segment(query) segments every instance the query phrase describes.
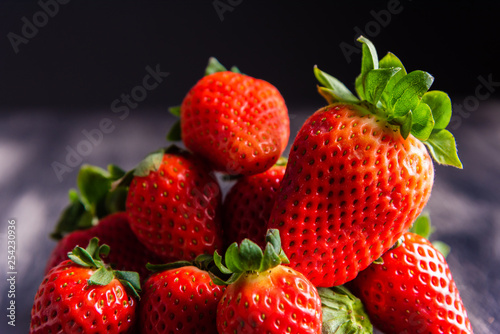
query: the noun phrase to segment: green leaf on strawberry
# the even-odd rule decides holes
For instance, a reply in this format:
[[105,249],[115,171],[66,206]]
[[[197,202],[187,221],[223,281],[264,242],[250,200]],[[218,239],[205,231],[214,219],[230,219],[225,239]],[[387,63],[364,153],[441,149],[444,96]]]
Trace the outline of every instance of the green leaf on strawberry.
[[432,111],[432,115],[435,123],[433,129],[436,130],[441,130],[446,128],[450,121],[452,114],[452,106],[451,101],[448,95],[441,91],[427,91],[422,97],[422,102],[428,105]]
[[69,259],[77,265],[91,269],[95,269],[95,271],[88,280],[88,285],[99,285],[103,286],[108,285],[116,277],[137,299],[141,290],[139,274],[137,272],[125,271],[117,271],[113,270],[103,262],[100,255],[107,256],[110,251],[110,247],[106,245],[99,245],[99,239],[95,237],[90,240],[90,241],[86,249],[77,246],[70,252],[68,254]]
[[434,247],[446,258],[449,254],[451,250],[451,247],[447,244],[444,242],[437,240],[431,242]]
[[169,107],[168,110],[173,116],[179,117],[181,112],[181,107],[180,105],[178,106]]
[[[173,125],[169,131],[166,138],[167,138],[168,141],[179,141],[182,139],[182,135],[181,126],[180,120],[177,120]],[[180,112],[178,116],[179,118],[180,114]]]
[[417,218],[414,222],[410,230],[410,232],[417,234],[427,239],[428,239],[435,229],[431,226],[430,216],[428,212],[422,212]]
[[321,86],[318,87],[318,91],[329,103],[344,102],[364,107],[368,112],[376,115],[378,119],[385,121],[396,130],[398,130],[405,139],[411,134],[424,143],[428,148],[435,161],[441,164],[462,168],[462,164],[458,156],[454,136],[445,129],[451,119],[451,101],[446,93],[439,91],[428,91],[434,80],[433,76],[426,72],[418,70],[407,73],[401,61],[394,54],[389,53],[379,61],[373,42],[362,36],[357,40],[362,43],[361,74],[356,78],[355,87],[358,97],[354,96],[345,85],[335,78],[314,67],[314,73]]
[[429,137],[424,143],[428,148],[430,152],[433,157],[438,163],[455,166],[455,167],[462,168],[463,166],[461,162],[456,153],[456,143],[452,133],[445,129],[442,129],[437,132],[433,132]]
[[77,185],[81,195],[81,200],[88,211],[95,212],[97,209],[97,204],[100,199],[103,198],[109,189],[111,184],[112,176],[108,171],[98,167],[89,165],[83,165],[77,177]]
[[367,101],[376,105],[380,99],[387,85],[394,75],[395,75],[402,69],[398,67],[392,67],[390,68],[381,68],[372,70],[367,73],[365,80],[365,84],[367,88],[365,92],[365,96]]
[[214,57],[210,57],[209,60],[207,67],[205,70],[205,76],[218,72],[220,72],[227,71],[226,67],[225,67]]
[[316,77],[322,86],[318,86],[318,91],[329,103],[333,103],[339,101],[347,101],[358,102],[359,100],[346,86],[337,79],[330,75],[322,71],[315,65],[314,72]]
[[228,280],[224,281],[211,273],[212,278],[217,285],[227,285],[232,283],[237,280],[240,276],[246,272],[263,272],[279,265],[289,263],[288,259],[281,247],[281,242],[278,230],[274,229],[269,229],[266,235],[266,246],[263,253],[261,248],[255,243],[248,239],[244,239],[239,245],[236,242],[230,245],[226,251],[224,258],[225,265],[222,262],[222,257],[216,250],[214,254],[214,260],[215,264],[223,274],[230,274],[231,276]]
[[409,73],[396,83],[391,93],[389,103],[389,119],[399,117],[406,115],[409,111],[413,111],[419,104],[423,95],[430,87],[434,79],[431,75],[426,72],[420,71],[417,70]]
[[164,149],[160,149],[146,156],[146,158],[141,161],[136,167],[134,171],[134,176],[148,176],[151,171],[157,171],[162,161],[165,151]]
[[[205,76],[207,76],[217,72],[221,72],[228,71],[226,67],[219,62],[215,57],[210,57],[209,60],[208,64],[205,70]],[[239,69],[235,66],[234,66],[230,68],[230,72],[241,73]]]
[[435,124],[432,114],[431,108],[425,102],[420,102],[412,113],[413,120],[411,129],[411,133],[417,138],[422,141],[427,140],[431,134]]
[[126,194],[130,180],[129,174],[119,167],[115,165],[111,164],[105,169],[95,166],[84,164],[81,167],[77,176],[77,189],[71,189],[69,192],[69,199],[70,203],[63,211],[56,225],[55,230],[51,233],[51,237],[57,240],[61,239],[65,234],[77,230],[86,229],[96,225],[99,219],[112,213],[123,211],[125,210],[125,204]]
[[323,316],[322,331],[323,334],[366,334],[373,333],[373,327],[365,310],[361,300],[354,296],[348,289],[343,286],[328,288],[318,288],[318,292],[321,299]]

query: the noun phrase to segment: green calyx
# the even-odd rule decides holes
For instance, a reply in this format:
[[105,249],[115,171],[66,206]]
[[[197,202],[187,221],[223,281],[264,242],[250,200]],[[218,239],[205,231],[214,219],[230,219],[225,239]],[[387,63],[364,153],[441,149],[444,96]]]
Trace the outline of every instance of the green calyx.
[[115,165],[108,165],[107,169],[103,169],[99,167],[85,164],[80,169],[77,178],[77,189],[71,189],[69,192],[69,199],[70,203],[63,211],[56,225],[55,230],[51,233],[51,237],[57,240],[61,239],[65,234],[77,230],[89,228],[97,224],[98,220],[110,214],[117,212],[125,211],[125,202],[128,190],[129,179],[129,175],[119,167]]
[[95,269],[95,273],[88,279],[88,285],[95,285],[106,286],[115,278],[119,280],[132,295],[139,298],[139,292],[141,291],[139,274],[137,272],[113,270],[102,261],[101,256],[107,256],[110,251],[110,247],[104,244],[99,246],[99,239],[95,237],[90,240],[90,242],[86,249],[78,246],[68,253],[68,257],[76,264],[86,268]]
[[213,257],[215,264],[222,274],[230,276],[228,280],[222,280],[210,272],[213,282],[219,285],[227,285],[236,281],[239,277],[245,273],[258,273],[266,271],[275,267],[281,264],[287,264],[290,262],[281,247],[281,242],[278,229],[268,229],[266,236],[266,246],[264,251],[255,243],[249,239],[245,239],[238,245],[236,242],[230,245],[226,251],[224,258],[224,265],[222,257],[216,250]]
[[[228,71],[226,67],[221,64],[215,57],[210,57],[207,66],[205,70],[205,76],[207,76],[219,72],[223,72]],[[166,137],[168,141],[180,141],[182,138],[182,134],[180,120],[178,119],[171,128]],[[175,117],[180,118],[181,110],[181,106],[180,105],[174,106],[168,109],[171,114]],[[240,73],[241,74],[240,70],[236,66],[232,66],[229,71],[236,73]]]
[[356,298],[352,293],[342,286],[338,286],[330,288],[318,288],[318,292],[321,299],[323,323],[322,324],[322,334],[369,334],[373,333],[373,327],[360,299]]
[[158,150],[148,154],[131,172],[133,176],[145,177],[149,175],[151,172],[155,172],[159,170],[165,154],[180,154],[184,151],[175,145],[170,145],[169,147],[165,148],[158,149]]
[[379,61],[375,47],[371,41],[361,35],[357,40],[362,43],[362,51],[361,74],[356,78],[355,87],[358,96],[354,95],[342,82],[314,66],[314,73],[320,84],[317,91],[330,103],[347,103],[359,105],[400,131],[401,135],[405,139],[411,134],[425,144],[428,148],[435,161],[441,164],[462,168],[462,164],[457,153],[455,139],[451,133],[445,129],[451,120],[452,108],[450,97],[445,93],[437,90],[429,91],[434,79],[429,73],[418,70],[407,73],[401,61],[394,54],[389,53]]
[[[205,70],[205,76],[211,75],[211,74],[219,72],[223,72],[228,71],[225,66],[224,66],[214,57],[210,57],[208,63],[208,64]],[[229,71],[236,73],[240,73],[241,75],[241,71],[236,66],[232,66]]]

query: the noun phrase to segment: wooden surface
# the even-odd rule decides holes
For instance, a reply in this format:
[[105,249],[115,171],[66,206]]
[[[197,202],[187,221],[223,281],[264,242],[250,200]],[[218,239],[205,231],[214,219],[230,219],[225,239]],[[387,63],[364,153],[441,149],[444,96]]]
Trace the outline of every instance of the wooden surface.
[[[7,326],[6,314],[7,288],[5,279],[0,280],[0,333],[27,333],[31,306],[35,292],[42,279],[46,260],[55,243],[47,238],[60,212],[68,202],[67,193],[70,187],[74,187],[78,167],[62,176],[62,182],[58,179],[51,165],[55,160],[64,164],[68,146],[75,149],[85,137],[82,131],[97,128],[104,117],[110,119],[113,127],[81,162],[105,167],[109,163],[115,163],[126,169],[131,168],[149,152],[165,145],[164,137],[173,119],[165,110],[157,111],[135,109],[128,118],[121,120],[109,110],[86,112],[67,112],[47,110],[33,111],[14,111],[0,115],[0,243],[3,255],[6,249],[6,228],[8,219],[16,219],[17,234],[16,328]],[[448,167],[436,167],[435,185],[427,208],[437,230],[433,237],[447,242],[452,248],[448,261],[470,317],[475,333],[500,333],[500,209],[498,205],[500,197],[500,109],[500,102],[485,101],[481,103],[480,108],[455,129],[451,129],[458,139],[459,153],[464,164],[464,171]],[[313,112],[314,108],[290,108],[292,131],[292,139],[307,115]],[[0,271],[7,272],[6,255],[0,259]]]

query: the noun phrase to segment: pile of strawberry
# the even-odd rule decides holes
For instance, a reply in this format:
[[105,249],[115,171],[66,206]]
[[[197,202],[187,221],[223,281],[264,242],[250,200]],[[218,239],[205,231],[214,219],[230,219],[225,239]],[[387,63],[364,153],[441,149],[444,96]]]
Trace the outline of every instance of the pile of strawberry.
[[[373,43],[360,36],[363,49],[361,72],[355,82],[357,97],[338,80],[314,67],[319,92],[329,103],[307,119],[296,136],[287,160],[281,157],[290,138],[287,106],[277,89],[269,83],[240,73],[235,66],[229,71],[212,58],[205,75],[188,93],[180,106],[170,111],[181,118],[168,135],[169,140],[182,139],[185,149],[173,145],[150,154],[128,173],[113,164],[106,169],[84,165],[77,178],[78,190],[70,190],[70,204],[64,211],[52,236],[60,240],[47,264],[47,273],[35,296],[29,333],[373,333],[373,326],[386,333],[472,333],[471,325],[445,259],[445,245],[427,241],[430,230],[428,216],[420,215],[430,196],[434,178],[433,157],[436,162],[461,168],[453,135],[446,128],[451,116],[451,100],[442,91],[428,91],[434,78],[423,70],[407,73],[401,61],[391,52],[379,61]],[[235,182],[223,199],[220,182]]]

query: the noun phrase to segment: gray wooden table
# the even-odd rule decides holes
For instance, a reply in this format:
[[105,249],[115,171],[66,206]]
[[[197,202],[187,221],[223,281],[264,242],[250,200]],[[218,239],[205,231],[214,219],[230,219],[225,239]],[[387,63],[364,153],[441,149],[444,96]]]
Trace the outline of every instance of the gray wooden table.
[[[7,229],[9,219],[15,219],[17,240],[15,285],[16,327],[7,325],[8,304],[13,298],[8,298],[9,286],[6,280],[8,271],[6,255],[0,257],[0,333],[27,333],[33,296],[42,278],[46,260],[55,243],[47,237],[67,200],[68,189],[74,187],[78,166],[57,176],[53,168],[54,161],[65,164],[68,151],[80,149],[86,155],[81,157],[81,163],[88,163],[104,167],[109,163],[115,163],[127,169],[131,168],[148,153],[166,144],[164,137],[173,120],[166,110],[143,110],[139,108],[132,111],[126,119],[121,120],[110,110],[71,111],[39,110],[14,110],[3,113],[0,118],[0,254],[6,254]],[[448,261],[469,314],[475,333],[500,333],[500,210],[498,206],[500,195],[500,102],[485,101],[453,131],[458,139],[459,152],[465,168],[461,170],[437,166],[435,185],[427,208],[437,230],[434,237],[448,243],[452,249]],[[292,139],[305,118],[316,109],[289,106],[292,126]],[[107,133],[96,137],[95,144],[85,150],[85,133],[97,128],[104,119],[109,119]]]

